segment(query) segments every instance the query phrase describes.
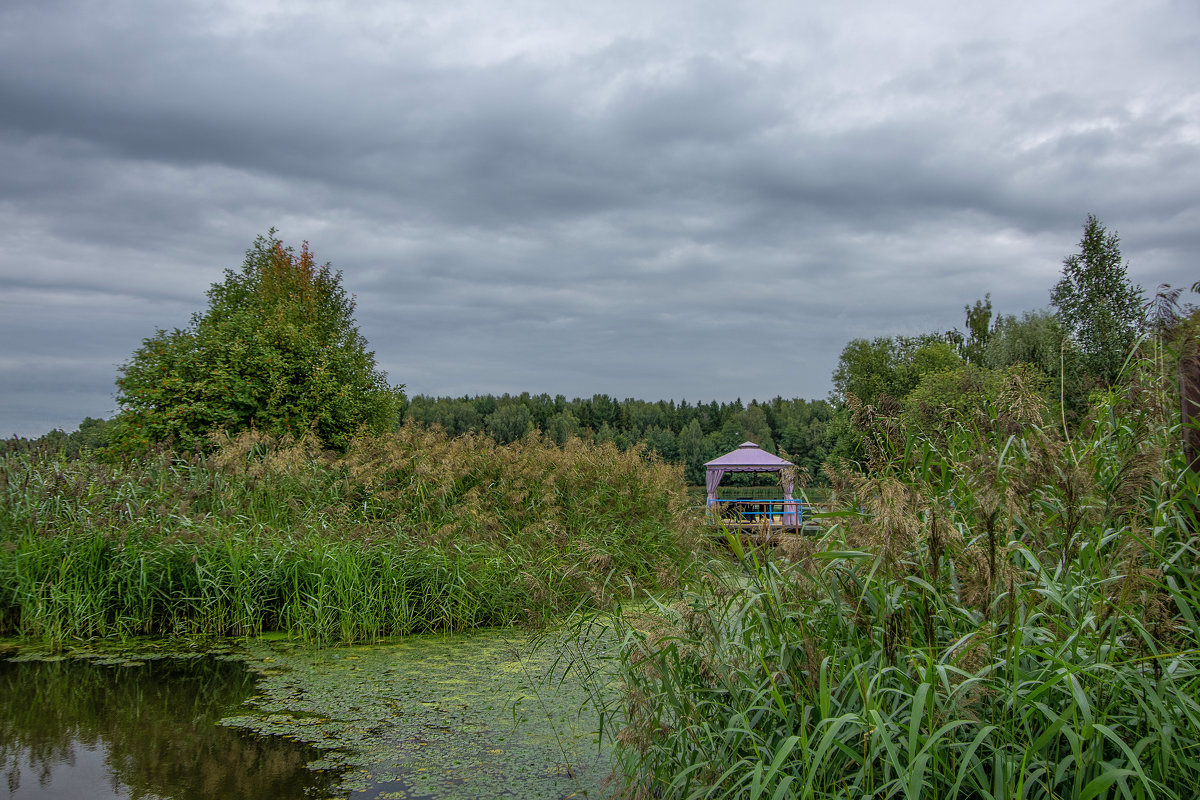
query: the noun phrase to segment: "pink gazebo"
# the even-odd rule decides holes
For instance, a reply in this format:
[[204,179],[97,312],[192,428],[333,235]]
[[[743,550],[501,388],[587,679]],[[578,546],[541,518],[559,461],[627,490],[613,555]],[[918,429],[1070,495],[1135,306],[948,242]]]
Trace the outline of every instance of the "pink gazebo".
[[[716,492],[721,480],[727,472],[777,472],[796,465],[788,461],[765,451],[752,442],[746,441],[730,452],[706,463],[706,476],[707,504],[711,505],[717,502]],[[794,486],[792,473],[788,472],[783,475],[782,487],[784,495],[782,520],[784,525],[798,525],[798,508],[793,495]]]

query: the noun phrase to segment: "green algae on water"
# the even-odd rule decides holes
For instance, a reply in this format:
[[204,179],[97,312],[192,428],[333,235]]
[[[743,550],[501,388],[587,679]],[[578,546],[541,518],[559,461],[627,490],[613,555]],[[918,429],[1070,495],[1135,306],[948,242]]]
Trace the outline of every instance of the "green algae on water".
[[[604,679],[605,643],[601,638],[584,645],[577,637],[560,641],[511,630],[492,630],[451,636],[425,635],[372,646],[316,648],[293,639],[276,637],[237,642],[222,639],[98,641],[43,648],[28,645],[3,651],[8,662],[83,663],[107,672],[143,673],[139,666],[204,659],[215,665],[225,661],[240,676],[247,667],[253,674],[237,682],[248,690],[211,719],[223,726],[270,739],[281,737],[311,748],[307,766],[334,795],[359,800],[449,800],[498,797],[531,798],[599,797],[610,772],[609,745],[601,739],[595,689],[585,678]],[[586,670],[564,668],[584,657],[590,662]]]
[[[531,636],[507,630],[449,636],[427,635],[381,645],[317,649],[286,642],[254,641],[246,646],[247,665],[259,674],[258,694],[247,703],[254,712],[225,718],[221,723],[304,742],[326,752],[311,768],[344,770],[343,788],[357,798],[436,798],[440,800],[498,797],[537,798],[597,797],[610,771],[608,749],[601,738],[599,714],[591,700],[592,691],[578,672],[562,671],[561,651],[549,640],[538,645]],[[601,645],[593,642],[590,658],[602,659]]]

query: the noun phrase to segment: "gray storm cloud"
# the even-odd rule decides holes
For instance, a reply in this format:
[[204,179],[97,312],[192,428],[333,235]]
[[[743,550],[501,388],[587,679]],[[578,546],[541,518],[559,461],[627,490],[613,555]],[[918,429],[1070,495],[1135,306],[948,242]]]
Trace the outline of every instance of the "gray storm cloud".
[[392,380],[429,394],[519,391],[688,399],[826,395],[840,348],[852,337],[941,330],[961,324],[961,307],[989,291],[1002,313],[1042,307],[1088,212],[1120,232],[1133,279],[1147,286],[1192,284],[1200,235],[1200,20],[1194,3],[1092,6],[1083,18],[1074,2],[1021,3],[994,10],[942,2],[809,6],[791,3],[445,3],[86,3],[6,2],[0,25],[0,433],[34,434],[112,412],[115,369],[155,329],[179,326],[204,305],[204,290],[267,228],[333,262],[357,297],[360,326]]

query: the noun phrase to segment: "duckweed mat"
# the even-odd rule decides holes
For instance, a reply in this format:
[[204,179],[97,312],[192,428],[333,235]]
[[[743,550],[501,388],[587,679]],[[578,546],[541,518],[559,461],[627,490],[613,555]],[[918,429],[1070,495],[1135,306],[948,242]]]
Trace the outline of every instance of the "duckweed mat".
[[310,767],[344,771],[343,787],[352,798],[395,800],[482,798],[598,798],[610,770],[608,746],[600,739],[600,718],[592,699],[594,679],[603,674],[604,654],[600,644],[572,645],[505,630],[449,636],[418,636],[389,644],[321,649],[285,642],[256,641],[246,645],[245,662],[260,675],[257,694],[247,703],[251,712],[225,718],[221,723],[311,744],[328,754]]
[[465,634],[416,636],[372,646],[317,648],[284,638],[231,642],[104,644],[80,645],[49,653],[32,647],[0,648],[0,659],[19,662],[87,661],[94,667],[136,674],[143,671],[134,668],[167,659],[208,658],[245,665],[255,678],[248,700],[242,692],[224,715],[210,718],[222,727],[267,740],[287,739],[310,748],[308,770],[324,778],[304,789],[304,796],[361,800],[461,800],[480,798],[599,798],[611,770],[609,744],[601,739],[597,683],[607,675],[604,643],[534,636],[519,631],[497,630]]

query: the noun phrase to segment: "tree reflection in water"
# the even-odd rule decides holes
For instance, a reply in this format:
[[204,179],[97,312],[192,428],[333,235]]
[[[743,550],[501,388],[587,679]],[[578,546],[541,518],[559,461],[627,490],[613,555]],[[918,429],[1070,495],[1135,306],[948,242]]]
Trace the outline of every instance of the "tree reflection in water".
[[280,737],[263,737],[215,724],[251,695],[255,678],[239,663],[206,658],[165,658],[140,662],[140,666],[100,666],[80,660],[0,662],[0,767],[8,783],[0,785],[0,796],[15,798],[79,797],[188,800],[243,797],[259,800],[346,797],[336,792],[338,773],[307,770],[305,765],[318,756],[312,748]]

